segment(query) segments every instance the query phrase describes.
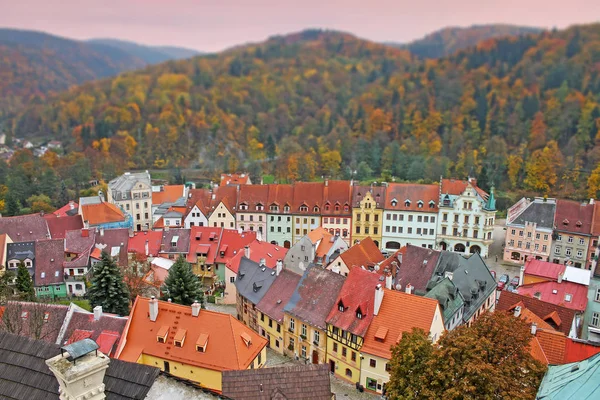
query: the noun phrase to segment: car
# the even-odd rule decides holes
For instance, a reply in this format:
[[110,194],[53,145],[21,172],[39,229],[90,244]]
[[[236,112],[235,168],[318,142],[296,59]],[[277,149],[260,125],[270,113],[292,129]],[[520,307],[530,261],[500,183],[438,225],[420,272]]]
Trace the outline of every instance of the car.
[[505,285],[509,282],[509,278],[510,279],[508,274],[504,274],[500,277],[499,282],[504,284]]
[[496,276],[497,276],[496,272],[494,270],[490,270],[490,272],[494,280],[496,280]]
[[502,291],[505,287],[505,283],[503,282],[498,282],[497,286],[497,290],[500,291]]
[[517,286],[516,286],[511,283],[507,286],[506,286],[505,290],[510,292],[517,293],[518,293]]
[[510,282],[510,285],[514,286],[515,288],[519,286],[520,282],[520,280],[519,276],[515,276]]

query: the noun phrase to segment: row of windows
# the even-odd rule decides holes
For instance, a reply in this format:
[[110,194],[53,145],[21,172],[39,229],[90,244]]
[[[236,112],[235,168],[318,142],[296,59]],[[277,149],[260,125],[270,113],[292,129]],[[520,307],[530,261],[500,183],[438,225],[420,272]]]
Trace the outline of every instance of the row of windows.
[[[361,234],[361,231],[366,235],[370,234],[370,228],[367,226],[363,228],[362,231],[360,226],[356,226],[355,230],[356,234]],[[373,232],[371,232],[375,235],[378,235],[379,231],[378,227],[373,227]]]
[[[277,216],[277,222],[281,222],[282,221],[282,217],[281,216]],[[275,221],[275,216],[270,216],[270,221],[273,222]],[[291,217],[287,216],[289,217],[285,217],[287,218],[287,222],[291,222]]]
[[[245,216],[246,215],[240,214],[240,220],[244,222]],[[263,219],[262,215],[259,215],[258,217],[258,221],[261,222],[263,221]],[[249,215],[249,221],[254,221],[254,217],[253,215]]]
[[326,224],[328,223],[333,224],[341,224],[343,220],[343,224],[348,224],[348,218],[330,218],[324,217],[323,219],[323,223]]
[[[403,232],[403,227],[390,226],[386,226],[385,229],[386,233],[398,233],[402,234]],[[416,228],[416,234],[421,235],[425,235],[429,234],[430,235],[434,235],[434,229],[418,228]],[[407,230],[407,234],[412,234],[413,232],[413,228],[408,226]]]
[[[334,353],[339,356],[339,353],[338,348],[341,347],[341,358],[347,359],[347,348],[344,346],[338,346],[338,342],[333,342],[332,349],[333,353]],[[352,362],[356,362],[356,352],[351,350],[351,354],[350,358]]]
[[[525,245],[525,249],[531,249],[531,244],[530,242],[526,242]],[[509,246],[514,248],[514,244],[515,242],[512,238],[509,242]],[[517,243],[517,247],[520,248],[522,248],[523,243],[522,241],[518,241]],[[538,251],[540,247],[539,244],[535,243],[534,246],[534,250]],[[547,250],[547,245],[543,245],[542,248],[542,252],[546,252]]]
[[[316,221],[315,222],[315,218],[310,218],[310,223],[311,225],[315,225]],[[308,224],[308,218],[302,218],[303,224]],[[300,224],[301,218],[296,218],[296,224]]]
[[[129,211],[130,209],[130,205],[128,202],[125,206],[126,211]],[[135,209],[138,210],[140,209],[140,203],[135,203]],[[144,202],[144,209],[147,209],[148,207],[148,202]]]
[[[434,224],[436,219],[435,216],[423,216],[419,215],[418,217],[417,215],[417,222],[421,222],[428,223],[430,222]],[[402,214],[386,214],[386,220],[400,221],[404,221],[404,215]],[[408,215],[407,218],[408,222],[412,222],[414,216],[412,215]]]
[[[572,248],[568,247],[566,247],[565,250],[565,255],[568,256],[568,257],[572,255]],[[583,250],[579,249],[578,248],[576,255],[577,258],[582,258],[583,256]],[[562,250],[562,247],[560,246],[556,246],[555,249],[555,254],[560,254]]]
[[[538,240],[541,238],[541,234],[540,233],[536,233],[535,237],[537,241]],[[544,234],[543,238],[544,240],[548,240],[549,239],[549,235],[548,234]],[[527,238],[532,238],[532,232],[527,232]],[[522,237],[524,236],[524,233],[521,229],[519,232],[519,236]],[[512,228],[511,232],[512,236],[516,234],[516,230]],[[580,240],[583,241],[583,239]]]
[[[366,214],[363,216],[365,216],[364,220],[367,222],[370,221],[370,214]],[[359,212],[357,215],[356,213],[356,218],[355,218],[357,222],[361,221],[361,215]],[[379,220],[379,214],[374,214],[374,222],[378,222]]]
[[[469,237],[469,230],[465,228],[460,233],[458,229],[459,228],[453,228],[452,236],[461,237]],[[478,230],[473,230],[472,236],[471,237],[476,239],[480,237],[479,236]],[[442,226],[442,230],[441,235],[447,235],[447,228]],[[491,240],[491,237],[492,233],[488,231],[487,236],[487,240]],[[484,232],[483,239],[486,239],[486,236]]]
[[[468,215],[464,215],[463,220],[464,223],[466,224],[470,223],[470,216]],[[448,222],[448,213],[443,213],[442,218],[443,216],[442,222]],[[475,215],[474,220],[474,224],[478,225],[480,222],[480,217]],[[460,215],[456,214],[454,216],[454,223],[459,223],[459,219]],[[493,219],[489,219],[487,220],[486,221],[486,225],[493,225]]]
[[[574,241],[574,237],[572,236],[568,236],[567,239],[567,243],[573,243]],[[583,238],[579,238],[579,245],[585,245],[585,241]],[[562,241],[562,236],[561,234],[557,234],[557,241]]]

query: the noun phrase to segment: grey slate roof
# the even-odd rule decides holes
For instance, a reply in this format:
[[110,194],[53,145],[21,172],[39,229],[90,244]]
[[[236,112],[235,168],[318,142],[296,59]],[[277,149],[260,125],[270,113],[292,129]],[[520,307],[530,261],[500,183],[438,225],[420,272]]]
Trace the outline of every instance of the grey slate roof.
[[108,185],[111,191],[123,193],[127,193],[134,187],[136,183],[141,182],[145,183],[150,189],[151,185],[151,181],[150,176],[148,172],[140,172],[136,173],[126,173],[110,181]]
[[[25,400],[36,400],[59,399],[58,388],[58,381],[44,362],[60,353],[60,346],[42,341],[38,341],[4,332],[0,332],[0,398],[4,399]],[[144,399],[159,373],[158,368],[111,359],[104,379],[106,400]]]
[[35,260],[35,242],[22,242],[18,243],[7,243],[7,252],[6,259],[7,261],[15,259],[22,261],[26,259]]
[[534,223],[540,228],[552,229],[553,227],[555,210],[556,206],[555,203],[546,203],[534,201],[511,223],[515,225],[525,225],[525,222]]
[[275,280],[276,277],[275,270],[264,266],[260,266],[259,263],[253,261],[243,256],[240,263],[236,280],[236,286],[238,293],[254,304],[257,305],[267,292]]
[[469,320],[474,313],[478,310],[496,288],[496,283],[485,263],[478,253],[473,254],[469,257],[465,257],[459,254],[442,250],[436,268],[431,280],[428,284],[428,289],[432,289],[443,280],[446,272],[452,272],[453,275],[452,280],[454,284],[459,290],[465,302],[463,317],[465,321]]
[[427,293],[424,297],[435,299],[439,302],[443,313],[444,321],[445,322],[449,321],[454,315],[458,311],[463,307],[464,303],[463,297],[458,289],[449,278],[445,278],[437,284],[434,288]]
[[299,400],[309,399],[314,400],[328,400],[332,399],[328,366],[324,364],[316,365],[311,364],[288,367],[280,367],[230,371],[223,371],[222,386],[223,395],[233,400],[267,400],[276,399]]

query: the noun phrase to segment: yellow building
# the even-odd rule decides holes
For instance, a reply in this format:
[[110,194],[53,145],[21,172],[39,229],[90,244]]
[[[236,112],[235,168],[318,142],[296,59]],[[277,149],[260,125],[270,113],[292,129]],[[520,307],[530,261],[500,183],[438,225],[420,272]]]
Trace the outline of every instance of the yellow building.
[[414,328],[419,328],[428,333],[434,344],[445,330],[443,318],[440,306],[437,300],[402,292],[384,289],[380,289],[381,293],[380,301],[376,301],[374,311],[375,315],[364,338],[363,346],[360,353],[361,357],[360,383],[365,389],[382,394],[389,379],[391,352],[391,347],[395,345],[405,332],[410,332]]
[[191,307],[145,298],[137,297],[116,352],[116,358],[127,361],[158,367],[165,373],[190,382],[217,393],[221,393],[222,385],[222,372],[227,370],[257,368],[263,367],[266,361],[266,340],[228,314],[202,310],[199,303],[194,303]]
[[354,243],[361,241],[367,237],[371,237],[377,246],[381,246],[383,226],[383,211],[385,192],[385,187],[367,186],[354,186],[352,197],[352,220],[353,226],[352,231],[351,242]]
[[383,297],[383,290],[379,282],[379,275],[360,268],[353,268],[346,279],[332,308],[327,319],[327,361],[331,372],[338,377],[353,383],[359,382],[361,365],[360,351],[364,341],[364,337],[374,316],[373,312],[378,296]]

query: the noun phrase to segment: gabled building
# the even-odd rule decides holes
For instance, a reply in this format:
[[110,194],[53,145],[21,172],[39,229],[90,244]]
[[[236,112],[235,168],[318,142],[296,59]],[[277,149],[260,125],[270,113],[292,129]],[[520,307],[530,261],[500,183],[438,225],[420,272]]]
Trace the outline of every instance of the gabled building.
[[123,228],[132,229],[133,225],[133,220],[131,215],[125,212],[117,205],[102,201],[94,204],[85,204],[80,198],[80,214],[83,219],[85,228],[99,228],[110,229]]
[[359,382],[360,378],[361,365],[360,352],[369,326],[376,312],[376,304],[380,303],[383,290],[379,282],[379,275],[361,268],[354,268],[349,273],[327,318],[327,362],[330,367],[330,372],[336,376],[352,383]]
[[408,244],[429,248],[436,248],[436,236],[438,212],[439,186],[434,184],[430,185],[405,183],[392,183],[387,186],[384,206],[383,219],[382,249],[394,251]]
[[428,333],[432,343],[436,343],[445,330],[440,306],[436,300],[396,291],[388,290],[380,287],[375,291],[374,316],[364,337],[364,341],[360,351],[361,366],[360,377],[360,385],[370,391],[380,394],[385,392],[385,386],[389,380],[390,362],[392,355],[391,348],[397,344],[404,333],[409,333],[416,328],[421,329]]
[[191,240],[190,242],[191,229],[165,229],[162,233],[161,247],[160,249],[159,256],[175,260],[181,256],[186,257],[189,253]]
[[204,310],[199,303],[195,303],[190,307],[146,298],[138,297],[134,303],[130,316],[118,346],[116,356],[120,360],[158,367],[165,373],[220,394],[222,389],[222,372],[232,370],[242,370],[252,368],[261,368],[266,362],[266,340],[238,321],[231,315]]
[[[186,207],[188,208],[184,218],[184,227],[188,229],[194,226],[200,226],[198,227],[208,226],[208,217],[210,214],[210,210],[209,193],[204,190],[195,190],[201,192],[197,197],[193,197],[191,192]],[[195,200],[192,204],[191,199]],[[201,195],[205,192],[205,196]]]
[[484,257],[488,254],[489,247],[493,240],[492,236],[496,210],[496,202],[493,187],[489,195],[478,186],[475,178],[470,178],[466,181],[451,179],[442,179],[440,185],[439,210],[437,237],[439,249],[457,252],[462,254],[477,253]]
[[327,357],[327,325],[326,321],[346,278],[316,266],[312,266],[306,270],[288,302],[284,308],[284,322],[282,327],[284,335],[284,354],[294,358],[303,359],[314,364],[325,364]]
[[223,186],[214,188],[210,196],[210,215],[208,219],[209,226],[214,227],[218,227],[232,229],[236,229],[236,217],[238,198],[238,186]]
[[50,239],[50,234],[46,220],[41,214],[30,214],[26,215],[9,217],[0,217],[0,234],[8,234],[14,243],[35,241],[36,240]]
[[266,214],[269,186],[265,185],[241,185],[239,189],[238,208],[236,215],[236,225],[243,231],[250,231],[257,232],[259,240],[262,240],[267,230],[267,214]]
[[72,200],[70,200],[67,204],[52,213],[58,217],[63,217],[76,215],[78,214],[78,210],[79,204]]
[[556,205],[556,199],[540,198],[535,198],[533,201],[523,198],[509,209],[507,217],[505,245],[503,257],[504,261],[518,264],[522,264],[526,262],[530,259],[534,259],[546,261],[550,260],[550,254],[552,243],[552,235]]
[[40,240],[35,242],[35,249],[37,254],[44,255],[37,259],[34,281],[36,294],[37,298],[45,298],[54,300],[67,297],[67,291],[65,281],[63,264],[65,259],[65,248],[64,239],[48,239],[46,240]]
[[100,228],[95,236],[94,250],[92,252],[92,256],[95,256],[98,260],[98,254],[104,252],[111,256],[114,261],[121,267],[124,268],[128,266],[129,229],[104,229]]
[[135,232],[130,236],[128,244],[128,253],[131,258],[134,254],[138,257],[146,258],[153,258],[158,256],[160,254],[163,231],[145,231],[143,232]]
[[587,259],[592,227],[594,208],[594,204],[584,203],[568,200],[558,200],[557,203],[554,221],[554,233],[551,258],[553,263],[573,265],[578,268],[587,268],[588,264]]
[[195,226],[190,229],[189,242],[189,250],[187,254],[186,259],[192,266],[193,273],[200,277],[204,285],[212,285],[213,281],[217,275],[215,260],[218,250],[219,243],[223,229],[212,227],[197,227]]
[[86,292],[86,284],[89,280],[89,273],[91,270],[91,254],[94,248],[96,232],[95,228],[89,229],[86,228],[79,230],[68,231],[65,236],[65,260],[63,264],[65,282],[67,289],[67,293],[71,296],[83,296]]
[[423,297],[425,297],[437,300],[440,306],[442,312],[445,329],[449,331],[454,329],[462,324],[463,320],[464,300],[463,296],[450,278],[445,278],[440,282]]
[[114,204],[133,217],[133,229],[137,231],[152,229],[152,188],[150,174],[146,171],[144,172],[134,173],[128,172],[112,180],[108,184],[108,202]]
[[349,250],[344,251],[327,266],[328,269],[336,273],[348,276],[349,272],[356,267],[363,267],[366,269],[373,271],[373,269],[386,259],[382,254],[374,241],[369,236],[358,243],[355,243]]
[[235,185],[252,185],[250,177],[248,173],[235,173],[233,174],[221,174],[220,186]]
[[22,263],[27,269],[32,278],[35,279],[36,259],[35,242],[21,242],[17,243],[7,243],[6,270],[12,272],[14,275],[13,282],[15,282],[19,265]]
[[242,258],[239,266],[235,284],[237,289],[237,296],[236,307],[238,320],[242,322],[256,332],[259,331],[258,321],[259,317],[256,306],[266,294],[276,278],[276,270],[269,268],[263,263],[257,263],[244,257]]
[[292,206],[294,198],[294,189],[293,185],[275,184],[269,185],[269,193],[267,203],[267,226],[266,241],[273,244],[289,249],[292,245],[293,237],[292,230],[293,226],[292,215]]
[[352,199],[352,221],[353,229],[351,237],[351,241],[354,245],[370,236],[378,248],[381,246],[383,229],[383,210],[385,199],[385,193],[386,187],[382,186],[353,186]]
[[311,263],[324,267],[334,258],[341,253],[347,250],[348,246],[344,240],[340,236],[331,235],[325,228],[318,227],[303,237],[290,248],[286,255],[284,262],[286,268],[293,270],[301,275],[308,267]]
[[83,220],[81,215],[77,214],[70,216],[66,216],[58,217],[52,214],[43,216],[46,220],[50,234],[50,238],[55,239],[64,239],[66,232],[70,230],[76,230],[84,228]]
[[322,219],[322,227],[327,230],[330,234],[341,237],[349,246],[351,243],[352,217],[352,185],[347,181],[333,181],[325,180],[325,184],[323,190],[323,207],[321,211]]
[[323,191],[324,183],[318,182],[296,182],[294,185],[293,195],[292,214],[293,227],[292,228],[292,246],[311,231],[321,226],[321,213],[323,205]]

